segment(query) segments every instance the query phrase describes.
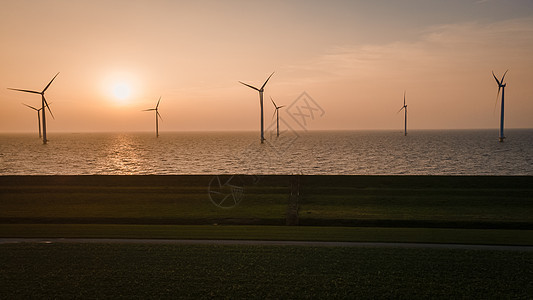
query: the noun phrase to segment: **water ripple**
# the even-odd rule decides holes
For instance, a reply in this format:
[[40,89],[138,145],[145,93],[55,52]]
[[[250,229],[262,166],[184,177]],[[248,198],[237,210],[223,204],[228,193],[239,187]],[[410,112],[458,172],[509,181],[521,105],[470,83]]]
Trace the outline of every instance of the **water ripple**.
[[292,136],[269,137],[265,144],[258,143],[258,133],[163,133],[159,139],[148,133],[122,133],[52,134],[49,144],[43,146],[33,134],[0,134],[0,175],[29,175],[152,174],[302,174],[414,175],[533,175],[533,130],[507,130],[508,136],[505,143],[498,143],[494,130],[456,130],[452,131],[411,131],[407,137],[396,131],[374,131],[302,132]]

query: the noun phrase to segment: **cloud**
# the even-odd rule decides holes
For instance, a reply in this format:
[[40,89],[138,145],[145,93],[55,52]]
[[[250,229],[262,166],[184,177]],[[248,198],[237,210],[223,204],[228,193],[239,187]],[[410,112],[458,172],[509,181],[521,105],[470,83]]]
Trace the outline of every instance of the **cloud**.
[[[411,107],[413,127],[422,128],[486,128],[494,125],[493,112],[496,89],[491,73],[502,74],[506,69],[510,69],[506,79],[511,87],[506,91],[510,100],[508,125],[516,127],[533,127],[530,115],[533,111],[533,105],[530,100],[533,90],[530,81],[533,65],[533,19],[517,19],[488,24],[472,23],[451,24],[426,28],[417,40],[392,42],[381,44],[348,44],[332,47],[325,53],[302,65],[299,71],[307,76],[307,86],[326,92],[316,95],[331,114],[337,114],[339,121],[349,117],[355,128],[387,128],[395,125],[385,117],[381,118],[375,116],[390,116],[394,114],[404,90],[407,92]],[[445,113],[442,109],[444,105],[455,108]],[[294,73],[298,72],[298,66],[293,66]]]
[[471,23],[450,24],[432,27],[425,30],[417,41],[397,41],[386,44],[342,45],[333,47],[312,62],[306,63],[306,69],[313,68],[339,77],[348,76],[357,76],[363,73],[367,76],[374,74],[382,76],[395,70],[411,70],[422,71],[428,68],[443,71],[490,64],[495,66],[502,65],[531,65],[533,61],[531,54],[533,50],[533,19],[518,19],[489,24]]

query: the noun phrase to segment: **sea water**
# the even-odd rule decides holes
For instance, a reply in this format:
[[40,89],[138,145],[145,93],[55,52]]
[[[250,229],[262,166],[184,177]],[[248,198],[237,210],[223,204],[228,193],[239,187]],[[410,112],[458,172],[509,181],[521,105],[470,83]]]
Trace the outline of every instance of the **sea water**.
[[267,132],[265,142],[261,145],[259,132],[162,132],[158,138],[152,133],[48,133],[49,143],[44,146],[36,134],[0,134],[0,175],[35,175],[158,174],[163,175],[174,174],[333,174],[374,175],[533,175],[533,129],[511,129],[506,131],[507,139],[502,143],[498,142],[498,130],[413,130],[405,137],[401,131],[346,131],[282,132],[279,138],[274,132]]

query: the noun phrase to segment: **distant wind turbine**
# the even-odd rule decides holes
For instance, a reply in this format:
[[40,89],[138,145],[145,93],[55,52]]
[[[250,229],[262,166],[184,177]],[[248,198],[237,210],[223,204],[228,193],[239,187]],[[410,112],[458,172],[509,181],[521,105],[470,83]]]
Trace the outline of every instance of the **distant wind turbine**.
[[240,81],[239,82],[244,85],[249,87],[259,92],[260,103],[261,113],[261,143],[264,143],[264,130],[263,103],[263,96],[264,88],[266,85],[268,81],[274,73],[274,71],[267,79],[261,87],[260,89],[257,88],[251,85],[244,83]]
[[160,97],[155,108],[151,109],[142,110],[145,111],[155,111],[155,115],[156,131],[156,137],[159,137],[158,128],[158,120],[160,117],[162,121],[162,118],[158,111],[158,107],[161,99],[161,97]]
[[284,105],[282,106],[277,106],[276,104],[272,98],[273,97],[270,97],[273,104],[275,108],[275,110],[274,114],[276,115],[277,123],[277,137],[279,137],[279,109],[283,107],[284,107]]
[[404,103],[402,107],[398,112],[398,113],[404,110],[404,135],[407,136],[407,108],[405,96],[405,90],[404,93],[404,97],[403,101]]
[[58,76],[59,72],[58,72],[46,86],[41,92],[37,91],[27,90],[20,89],[8,88],[9,89],[17,91],[25,92],[29,93],[40,94],[42,99],[42,108],[41,106],[42,114],[42,132],[43,144],[47,144],[46,123],[46,116],[44,107],[45,108],[46,107],[50,113],[51,117],[55,119],[45,98],[45,92],[51,84],[56,77]]
[[23,103],[23,105],[24,105],[36,111],[37,111],[38,117],[38,122],[39,134],[39,138],[42,138],[41,129],[41,124],[40,111],[43,109],[41,108],[38,109],[34,107]]
[[504,94],[506,85],[503,81],[505,76],[508,71],[507,69],[500,80],[498,80],[493,71],[492,74],[498,85],[498,87],[497,102],[499,95],[501,89],[501,112],[500,125],[499,142],[503,142],[505,138],[504,133]]

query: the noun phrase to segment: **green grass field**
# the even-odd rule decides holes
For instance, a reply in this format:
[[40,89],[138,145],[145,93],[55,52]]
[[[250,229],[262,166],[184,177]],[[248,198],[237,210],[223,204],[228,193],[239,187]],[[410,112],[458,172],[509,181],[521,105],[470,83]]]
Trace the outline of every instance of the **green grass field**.
[[320,247],[285,246],[196,246],[125,244],[22,244],[0,245],[0,294],[4,299],[37,298],[238,298],[270,299],[389,298],[416,298],[527,299],[533,294],[533,252],[429,249]]
[[[213,176],[0,176],[0,237],[43,237],[191,239],[299,240],[316,241],[353,241],[514,245],[533,245],[533,177],[362,176],[304,176],[300,178],[299,226],[285,226],[289,197],[289,176],[237,177],[244,190],[244,196],[238,206],[227,209],[218,208],[208,198],[208,187]],[[147,244],[19,243],[0,245],[0,295],[4,298],[363,298],[528,298],[533,294],[533,251],[507,251],[354,247],[179,245]]]

